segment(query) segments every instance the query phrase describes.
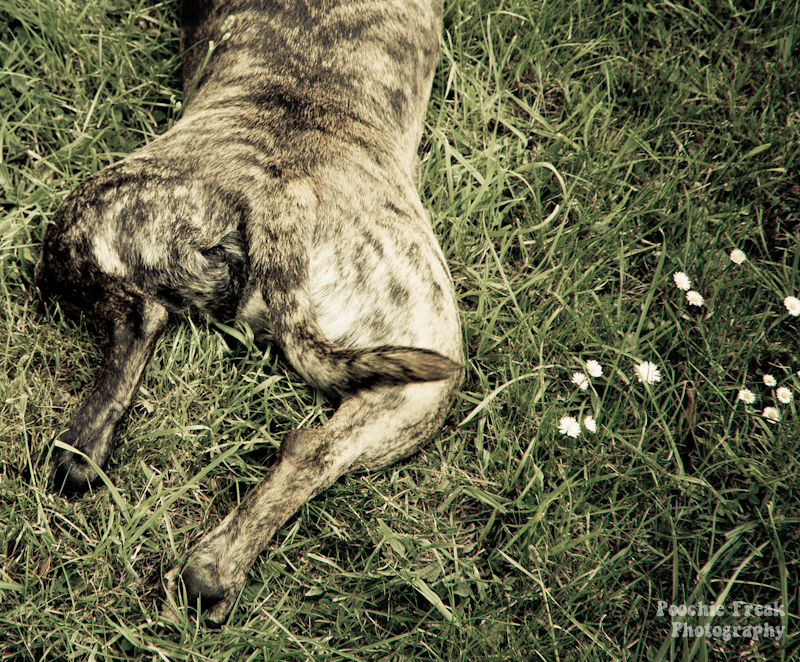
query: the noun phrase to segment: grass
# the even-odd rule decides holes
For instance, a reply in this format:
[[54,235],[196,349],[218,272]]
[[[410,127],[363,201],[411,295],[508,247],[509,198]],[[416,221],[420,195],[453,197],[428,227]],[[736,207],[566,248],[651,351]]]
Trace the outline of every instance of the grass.
[[[800,293],[798,235],[800,228],[800,10],[796,3],[771,1],[447,0],[442,54],[420,153],[422,193],[451,268],[461,305],[469,374],[444,429],[426,449],[396,467],[340,480],[284,526],[257,562],[228,624],[217,632],[188,620],[176,626],[159,621],[161,575],[263,475],[286,431],[324,421],[332,410],[322,398],[294,379],[271,352],[237,340],[235,331],[180,320],[162,337],[103,487],[77,500],[51,495],[38,468],[53,436],[92,381],[100,354],[93,333],[37,305],[32,279],[43,230],[61,200],[80,180],[166,130],[179,114],[177,2],[111,0],[0,2],[0,203],[1,299],[0,464],[0,660],[321,660],[340,661],[793,660],[800,656],[800,451],[798,319],[788,314],[782,299]],[[696,625],[785,627],[782,638],[672,637],[672,620]],[[720,604],[726,613],[711,618],[658,615],[659,600],[671,605]],[[770,374],[795,394],[774,424],[760,414],[776,402],[762,375]],[[560,417],[594,415],[599,429],[574,438],[558,433]],[[582,392],[569,379],[593,358],[604,373]],[[690,307],[671,276],[684,271],[706,303]],[[634,377],[634,366],[645,359],[659,365],[662,381],[646,386]],[[733,613],[734,602],[784,605],[785,615]],[[736,399],[744,386],[759,396],[752,407]],[[734,247],[748,255],[739,267],[727,258]]]

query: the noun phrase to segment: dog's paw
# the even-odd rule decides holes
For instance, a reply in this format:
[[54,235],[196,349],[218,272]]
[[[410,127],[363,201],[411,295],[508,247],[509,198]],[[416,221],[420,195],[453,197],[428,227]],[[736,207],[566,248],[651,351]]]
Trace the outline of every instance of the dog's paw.
[[[182,605],[198,610],[206,624],[211,627],[220,627],[227,619],[244,582],[225,581],[213,566],[202,565],[195,559],[180,570],[176,568],[165,574],[167,597],[167,601],[162,610],[162,618],[175,622],[179,620],[176,610],[181,609]],[[185,595],[185,603],[182,599]]]
[[[99,477],[97,473],[83,457],[69,451],[57,448],[53,453],[47,471],[51,487],[54,492],[66,495],[79,494],[87,491],[98,481]],[[69,440],[65,441],[65,436],[63,435],[59,440],[69,444]]]

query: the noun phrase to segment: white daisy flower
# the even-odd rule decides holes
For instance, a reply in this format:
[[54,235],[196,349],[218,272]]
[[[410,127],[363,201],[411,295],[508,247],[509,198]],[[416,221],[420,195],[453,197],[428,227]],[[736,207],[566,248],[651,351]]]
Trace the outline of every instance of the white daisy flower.
[[738,391],[737,399],[741,400],[746,404],[752,404],[756,398],[754,393],[748,389],[743,389]]
[[780,413],[778,409],[774,407],[766,407],[763,411],[763,416],[767,418],[771,422],[778,422],[780,419]]
[[739,249],[735,249],[730,253],[729,257],[731,261],[738,265],[742,264],[746,260],[746,256],[744,252]]
[[588,389],[589,383],[588,377],[583,373],[577,372],[573,374],[571,381],[580,388],[579,389],[584,391]]
[[779,401],[784,404],[788,404],[793,400],[793,395],[790,389],[786,387],[779,387],[776,391],[776,396]]
[[687,291],[686,297],[689,303],[690,304],[696,306],[702,306],[704,302],[703,296],[694,290]]
[[683,272],[676,272],[673,276],[673,280],[678,288],[684,290],[689,290],[691,287],[691,281],[687,275]]
[[559,432],[564,435],[567,435],[574,438],[578,437],[580,433],[580,424],[574,417],[568,416],[563,416],[559,422]]
[[768,374],[763,376],[763,382],[766,386],[771,387],[772,387],[776,386],[777,382],[775,378],[771,375]]
[[636,366],[635,371],[640,382],[645,382],[650,384],[661,381],[661,377],[659,369],[653,362],[646,361]]
[[602,375],[603,370],[601,365],[597,361],[593,360],[586,361],[586,368],[590,376],[598,378]]
[[597,428],[595,419],[591,416],[585,416],[583,423],[587,430],[592,433],[596,432]]
[[800,300],[793,296],[789,296],[784,299],[784,304],[788,311],[792,316],[796,316],[800,315]]

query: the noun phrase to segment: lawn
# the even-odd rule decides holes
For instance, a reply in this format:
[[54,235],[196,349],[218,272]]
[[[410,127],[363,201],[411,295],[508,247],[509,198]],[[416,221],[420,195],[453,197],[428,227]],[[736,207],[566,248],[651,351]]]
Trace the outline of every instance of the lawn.
[[42,235],[58,204],[78,182],[166,130],[180,115],[178,4],[176,0],[0,0],[0,341],[0,660],[278,660],[380,662],[635,660],[796,660],[800,655],[800,345],[800,251],[800,4],[778,0],[447,0],[440,62],[420,152],[422,197],[453,274],[462,314],[468,374],[443,429],[427,447],[396,467],[341,479],[287,522],[257,561],[228,623],[217,631],[188,618],[177,624],[160,620],[162,575],[265,474],[286,431],[326,420],[331,406],[239,327],[177,320],[161,338],[102,488],[76,499],[51,494],[40,469],[54,435],[91,385],[101,354],[92,328],[65,322],[58,308],[39,306],[32,279]]

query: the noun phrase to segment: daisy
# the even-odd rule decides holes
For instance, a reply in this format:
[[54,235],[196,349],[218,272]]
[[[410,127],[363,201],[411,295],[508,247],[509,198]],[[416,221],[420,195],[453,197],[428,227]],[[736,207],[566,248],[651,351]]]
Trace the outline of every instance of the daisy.
[[800,300],[793,296],[789,296],[784,299],[784,303],[790,315],[796,316],[800,315]]
[[763,411],[763,416],[767,418],[771,422],[778,422],[780,419],[780,413],[778,409],[774,407],[766,407]]
[[646,361],[636,366],[635,371],[640,382],[646,382],[650,384],[661,381],[661,377],[659,369],[653,362]]
[[686,297],[689,303],[690,304],[696,306],[702,306],[704,302],[704,298],[697,291],[692,290],[687,292]]
[[585,416],[583,423],[587,430],[592,433],[596,432],[597,427],[595,419],[591,416]]
[[598,378],[602,375],[603,370],[601,365],[597,361],[593,360],[586,361],[586,368],[590,376]]
[[784,404],[787,404],[791,402],[793,398],[793,395],[789,388],[785,387],[779,387],[776,391],[776,396],[779,401]]
[[678,288],[684,290],[689,290],[691,287],[691,281],[687,275],[683,272],[676,272],[673,276],[673,280]]
[[578,386],[579,389],[584,391],[588,389],[589,383],[588,377],[584,373],[578,372],[573,374],[571,381]]
[[730,253],[729,257],[731,261],[738,265],[742,264],[746,260],[746,256],[744,252],[739,249],[735,249]]
[[771,387],[772,387],[776,386],[777,382],[775,378],[771,375],[768,374],[763,376],[763,382],[766,386]]
[[743,389],[738,391],[737,399],[741,400],[746,404],[752,404],[755,400],[755,394],[748,389]]
[[567,435],[574,438],[578,437],[580,433],[580,425],[574,417],[568,416],[563,416],[559,422],[559,432],[564,435]]

